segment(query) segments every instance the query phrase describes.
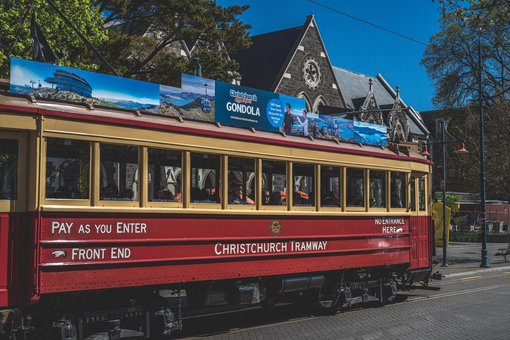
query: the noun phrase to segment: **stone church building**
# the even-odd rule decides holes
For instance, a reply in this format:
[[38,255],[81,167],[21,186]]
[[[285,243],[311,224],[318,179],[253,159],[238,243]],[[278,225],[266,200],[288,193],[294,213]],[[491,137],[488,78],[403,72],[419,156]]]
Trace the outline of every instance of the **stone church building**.
[[388,128],[389,140],[403,142],[424,141],[429,133],[419,113],[405,103],[399,95],[399,89],[393,89],[380,73],[374,77],[352,72],[332,65],[322,39],[316,22],[313,16],[309,16],[303,26],[296,27],[263,34],[252,37],[252,44],[250,48],[242,51],[232,58],[238,61],[240,66],[241,85],[302,98],[306,101],[307,109],[312,112],[339,116],[377,124],[385,124]]

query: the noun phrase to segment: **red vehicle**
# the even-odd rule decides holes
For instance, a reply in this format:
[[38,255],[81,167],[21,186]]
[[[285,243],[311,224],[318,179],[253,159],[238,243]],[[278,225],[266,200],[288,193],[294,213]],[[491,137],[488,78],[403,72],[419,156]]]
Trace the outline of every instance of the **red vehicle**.
[[431,163],[417,153],[406,148],[401,150],[309,139],[119,111],[0,95],[0,338],[12,339],[33,336],[38,339],[96,339],[100,334],[162,336],[180,328],[184,316],[271,305],[305,295],[325,309],[334,310],[373,295],[384,303],[392,300],[397,292],[397,280],[426,279],[431,270],[430,188]]

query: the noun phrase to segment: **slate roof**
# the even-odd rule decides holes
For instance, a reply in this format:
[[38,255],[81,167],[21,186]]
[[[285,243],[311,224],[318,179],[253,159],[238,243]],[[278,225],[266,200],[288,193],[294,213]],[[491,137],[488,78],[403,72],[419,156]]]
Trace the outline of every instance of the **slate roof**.
[[[372,78],[373,82],[372,89],[377,103],[381,109],[391,109],[395,101],[396,93],[389,85],[383,77],[379,74],[375,77],[370,76],[337,67],[333,67],[334,73],[338,84],[348,106],[354,110],[358,110],[363,103],[368,93],[369,87],[369,79]],[[409,107],[406,112],[408,118],[409,130],[411,134],[421,136],[427,135],[429,132],[426,127],[420,114],[411,107]],[[404,107],[408,107],[407,106],[401,97],[401,101]]]
[[372,87],[377,103],[380,107],[384,105],[393,105],[395,99],[390,95],[381,82],[377,77],[373,77],[337,67],[333,67],[334,73],[338,84],[348,106],[352,109],[359,109],[367,95],[369,87],[369,79],[372,78],[373,82],[373,87]]
[[242,76],[241,85],[272,91],[272,86],[279,74],[282,67],[286,66],[286,61],[289,55],[295,49],[294,45],[298,42],[306,26],[301,26],[254,36],[252,36],[252,45],[247,49],[241,50],[232,58],[239,62],[240,66],[239,72]]

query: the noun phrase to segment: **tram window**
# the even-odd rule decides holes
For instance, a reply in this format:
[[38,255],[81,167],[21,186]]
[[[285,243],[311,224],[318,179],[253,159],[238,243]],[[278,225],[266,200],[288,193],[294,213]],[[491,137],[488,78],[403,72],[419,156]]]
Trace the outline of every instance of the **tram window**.
[[228,157],[228,162],[228,204],[239,205],[255,205],[255,193],[256,189],[255,182],[256,182],[255,175],[255,161],[252,159]]
[[415,197],[416,189],[416,182],[414,177],[411,177],[410,188],[410,211],[416,211],[416,201]]
[[386,171],[380,171],[370,170],[370,207],[375,208],[386,208]]
[[262,192],[263,194],[262,205],[286,205],[286,185],[287,187],[286,179],[286,163],[281,161],[268,161],[264,160],[262,163],[263,172],[262,177]]
[[191,185],[190,202],[195,203],[220,203],[220,195],[219,191],[220,185],[220,155],[203,154],[193,153],[191,155]]
[[46,198],[67,199],[89,199],[89,194],[90,153],[90,143],[86,141],[72,140],[52,138],[47,138],[46,165]]
[[321,179],[320,177],[321,184],[321,207],[340,207],[341,198],[340,200],[341,195],[340,168],[331,166],[321,166]]
[[17,197],[17,188],[18,166],[18,141],[13,139],[0,139],[0,199],[11,200],[15,200]]
[[425,186],[425,176],[423,176],[418,178],[419,201],[419,211],[426,211],[426,205]]
[[391,172],[391,208],[405,208],[406,196],[406,174],[402,172]]
[[148,148],[148,155],[149,174],[148,179],[148,200],[151,202],[182,202],[182,157],[181,152],[169,150]]
[[314,165],[304,164],[293,164],[293,182],[294,187],[293,196],[293,206],[315,206],[315,201],[314,188],[315,172]]
[[364,194],[365,188],[364,169],[348,168],[347,171],[347,203],[346,201],[348,207],[364,207]]
[[100,199],[110,201],[137,201],[139,196],[139,188],[138,181],[139,177],[138,170],[138,146],[113,145],[107,144],[100,144]]

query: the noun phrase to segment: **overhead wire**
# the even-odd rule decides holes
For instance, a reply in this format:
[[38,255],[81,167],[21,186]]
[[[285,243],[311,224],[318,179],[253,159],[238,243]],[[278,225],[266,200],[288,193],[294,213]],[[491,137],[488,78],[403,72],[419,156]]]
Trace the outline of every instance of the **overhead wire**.
[[365,24],[384,31],[389,33],[411,41],[417,43],[421,45],[426,46],[427,44],[414,38],[382,26],[361,18],[355,16],[326,5],[320,2],[313,0],[308,0],[309,2],[341,15],[363,23]]

